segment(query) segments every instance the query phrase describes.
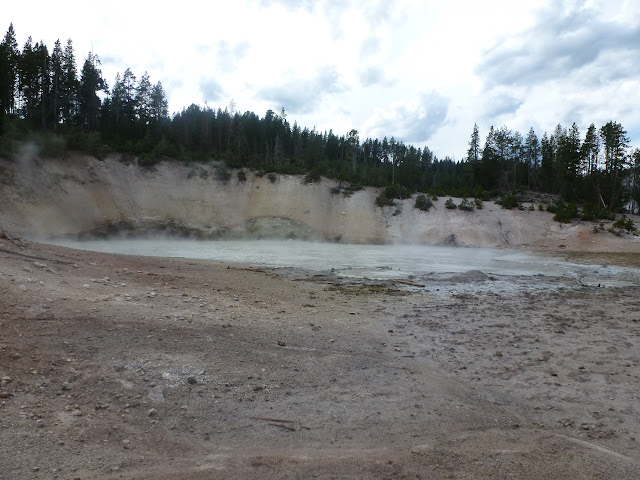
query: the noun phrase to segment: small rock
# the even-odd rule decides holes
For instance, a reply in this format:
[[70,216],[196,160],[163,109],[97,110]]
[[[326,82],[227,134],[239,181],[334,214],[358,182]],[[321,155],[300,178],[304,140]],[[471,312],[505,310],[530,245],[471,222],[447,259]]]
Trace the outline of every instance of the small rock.
[[72,411],[71,415],[76,416],[82,416],[83,414],[81,410],[77,409],[76,409]]
[[125,370],[125,365],[122,363],[120,363],[115,366],[115,370],[118,372],[121,372]]
[[161,386],[155,386],[150,389],[147,395],[147,399],[148,397],[152,402],[159,403],[164,403],[165,399],[163,392],[163,390]]
[[90,286],[89,284],[84,284],[83,287],[87,289],[91,287]]
[[286,346],[286,342],[281,340],[278,340],[277,343],[277,345],[282,346]]
[[0,379],[0,386],[3,387],[7,385],[7,384],[11,382],[11,378],[12,377],[4,376]]
[[17,352],[13,352],[10,356],[10,358],[16,360],[22,357],[22,354],[21,354]]
[[71,390],[71,387],[69,383],[68,382],[64,382],[62,385],[62,389],[63,391],[67,391]]
[[147,416],[152,417],[158,416],[157,415],[157,410],[155,408],[151,408],[147,413]]
[[197,381],[195,377],[191,376],[189,376],[187,380],[187,381],[190,385],[194,385],[197,384]]
[[22,291],[25,292],[27,291],[27,287],[23,284],[20,284],[18,288]]

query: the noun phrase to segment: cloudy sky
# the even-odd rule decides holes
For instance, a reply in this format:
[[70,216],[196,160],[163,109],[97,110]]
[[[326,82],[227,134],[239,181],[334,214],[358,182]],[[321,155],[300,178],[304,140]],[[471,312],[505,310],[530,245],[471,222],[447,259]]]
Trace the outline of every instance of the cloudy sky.
[[269,108],[279,113],[284,107],[292,124],[345,134],[354,127],[362,137],[393,137],[418,146],[428,145],[440,158],[448,155],[458,159],[464,156],[474,123],[478,124],[483,141],[490,126],[507,126],[525,135],[532,126],[538,135],[577,122],[583,135],[591,122],[599,127],[611,119],[620,122],[627,130],[634,146],[640,146],[640,3],[636,0],[449,0],[249,0],[164,2],[82,1],[57,2],[34,0],[25,5],[15,1],[3,6],[4,32],[13,21],[21,49],[28,36],[44,41],[51,50],[56,39],[72,38],[80,68],[91,48],[101,58],[103,74],[109,84],[129,66],[138,78],[147,70],[153,83],[162,81],[173,113],[193,103],[225,108],[233,100],[239,112],[250,110],[262,116]]

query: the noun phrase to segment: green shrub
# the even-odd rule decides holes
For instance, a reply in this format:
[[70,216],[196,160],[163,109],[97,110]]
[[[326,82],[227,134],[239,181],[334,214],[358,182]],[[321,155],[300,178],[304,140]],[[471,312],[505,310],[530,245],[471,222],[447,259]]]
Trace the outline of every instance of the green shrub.
[[516,194],[510,193],[509,194],[505,194],[501,195],[500,199],[498,202],[503,208],[511,210],[512,209],[518,206],[518,202]]
[[395,199],[402,199],[409,198],[411,195],[409,191],[405,188],[397,185],[389,185],[384,188],[382,192],[376,199],[376,204],[381,207],[384,206],[391,206],[396,205]]
[[[555,213],[553,219],[558,222],[567,223],[578,217],[578,211],[577,206],[574,202],[567,204],[560,199],[555,204]],[[547,210],[549,211],[549,206]]]
[[449,198],[445,203],[445,207],[448,209],[452,210],[457,208],[457,206],[454,202],[452,198]]
[[474,198],[475,208],[479,210],[483,209],[483,200],[479,198]]
[[277,179],[277,175],[275,173],[271,172],[267,174],[267,177],[271,183],[275,183]]
[[391,198],[385,197],[384,192],[380,194],[380,195],[376,197],[376,205],[380,207],[389,206],[393,206],[395,205],[395,201]]
[[431,198],[434,201],[438,201],[438,196],[435,194],[433,194]]
[[388,198],[395,199],[403,199],[410,198],[411,194],[407,188],[397,185],[389,185],[384,188],[383,194]]
[[138,165],[142,167],[147,167],[147,168],[155,166],[160,161],[156,156],[151,153],[142,153],[138,158]]
[[243,170],[239,170],[237,173],[237,177],[239,182],[242,183],[246,182],[247,178],[247,175],[245,171]]
[[538,206],[538,210],[542,212],[544,211],[544,208],[542,204],[539,204]]
[[346,187],[345,187],[343,191],[343,195],[347,196],[351,196],[354,192],[362,190],[364,188],[360,183],[356,183],[354,184],[350,184]]
[[[215,172],[216,176],[216,180],[224,184],[227,184],[231,178],[231,172],[225,167],[218,167],[220,168],[216,168]],[[200,175],[201,177],[202,179],[202,175]]]
[[418,195],[416,198],[414,207],[419,209],[423,211],[428,211],[433,205],[433,204],[430,198],[424,195]]
[[304,179],[304,183],[307,184],[320,182],[321,178],[320,174],[314,171],[308,172]]
[[636,230],[636,228],[632,220],[624,215],[619,219],[617,220],[613,223],[612,227],[615,228],[622,230],[626,230],[628,232],[632,232]]
[[529,211],[535,211],[535,208],[533,204],[531,204],[528,208]]
[[474,203],[473,203],[469,201],[465,198],[464,197],[462,201],[458,206],[459,209],[465,211],[471,211],[475,209]]

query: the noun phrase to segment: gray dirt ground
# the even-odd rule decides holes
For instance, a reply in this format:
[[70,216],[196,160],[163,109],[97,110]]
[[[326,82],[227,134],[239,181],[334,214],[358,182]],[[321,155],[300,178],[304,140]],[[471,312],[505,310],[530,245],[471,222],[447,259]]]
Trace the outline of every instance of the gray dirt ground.
[[336,285],[310,277],[288,276],[261,269],[207,262],[100,254],[0,239],[0,479],[45,478],[272,479],[401,478],[640,479],[640,313],[637,287],[618,289],[583,287],[574,290],[471,294],[432,292],[400,285]]

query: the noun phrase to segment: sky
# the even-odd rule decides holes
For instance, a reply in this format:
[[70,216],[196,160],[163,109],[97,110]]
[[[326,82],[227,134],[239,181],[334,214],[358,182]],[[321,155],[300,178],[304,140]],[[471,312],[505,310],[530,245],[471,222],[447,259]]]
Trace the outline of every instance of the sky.
[[51,48],[56,40],[72,39],[79,69],[91,50],[101,59],[103,76],[113,86],[116,74],[130,68],[139,79],[146,70],[152,83],[161,82],[167,94],[171,114],[194,103],[223,109],[233,105],[238,112],[252,111],[263,117],[269,108],[279,114],[284,107],[289,123],[342,135],[356,128],[361,139],[389,137],[420,147],[427,146],[440,157],[464,158],[475,123],[483,142],[490,127],[506,126],[526,136],[531,127],[540,138],[544,132],[552,133],[558,123],[569,128],[575,121],[583,137],[592,122],[598,128],[611,120],[621,123],[631,137],[631,145],[640,147],[640,1],[634,0],[357,0],[254,0],[166,2],[100,1],[89,0],[58,2],[34,0],[28,3],[11,2],[1,8],[4,32],[12,21],[21,49],[29,35]]

